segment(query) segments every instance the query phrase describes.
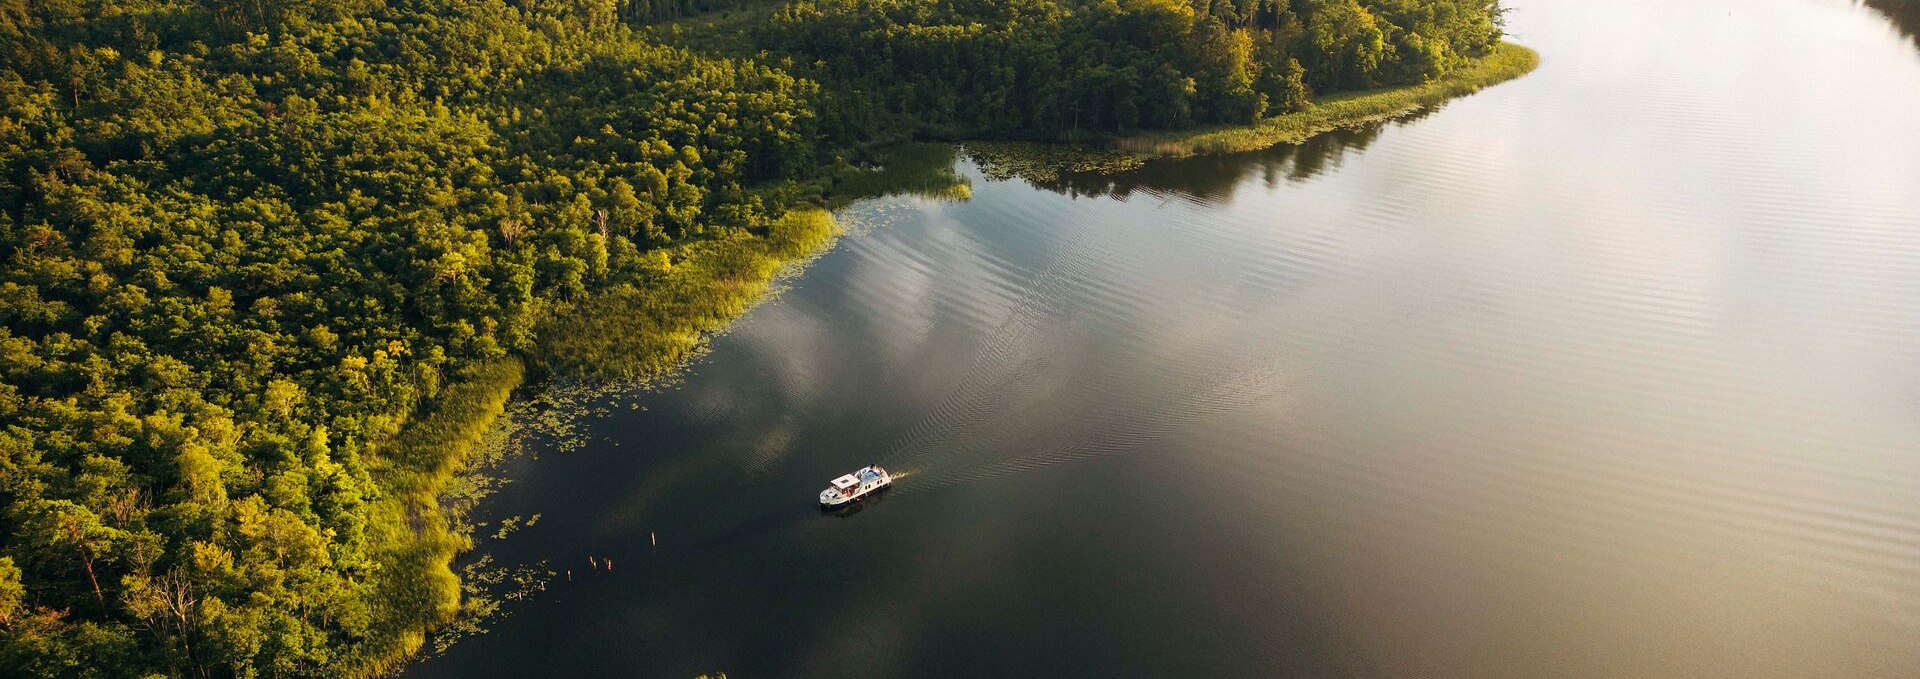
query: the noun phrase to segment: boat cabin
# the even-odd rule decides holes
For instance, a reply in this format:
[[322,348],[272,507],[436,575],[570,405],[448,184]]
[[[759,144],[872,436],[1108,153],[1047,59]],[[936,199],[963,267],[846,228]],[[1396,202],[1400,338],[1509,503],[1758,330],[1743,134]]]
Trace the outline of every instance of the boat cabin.
[[869,493],[885,488],[890,485],[892,479],[886,470],[875,465],[835,478],[830,483],[830,487],[821,492],[820,500],[823,507],[838,506],[859,498]]

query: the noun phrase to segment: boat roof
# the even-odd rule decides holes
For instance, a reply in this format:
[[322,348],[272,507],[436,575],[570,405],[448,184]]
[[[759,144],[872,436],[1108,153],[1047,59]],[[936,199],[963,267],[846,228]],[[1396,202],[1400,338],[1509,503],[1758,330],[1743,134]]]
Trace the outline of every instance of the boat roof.
[[843,489],[851,487],[858,484],[858,480],[851,474],[846,474],[832,480],[832,484],[835,488],[839,488]]

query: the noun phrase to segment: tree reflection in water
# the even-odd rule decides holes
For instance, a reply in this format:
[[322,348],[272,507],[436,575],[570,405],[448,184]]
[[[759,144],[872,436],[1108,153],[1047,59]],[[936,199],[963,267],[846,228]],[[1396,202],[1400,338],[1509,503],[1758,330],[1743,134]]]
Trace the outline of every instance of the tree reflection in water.
[[1028,184],[1041,189],[1071,196],[1126,198],[1139,191],[1154,195],[1182,196],[1204,204],[1226,203],[1247,176],[1258,173],[1266,186],[1306,181],[1329,169],[1337,168],[1349,152],[1363,151],[1389,127],[1414,123],[1439,109],[1432,106],[1390,119],[1321,134],[1301,144],[1285,144],[1254,152],[1152,160],[1137,168],[1116,172],[1063,172],[1054,177],[1021,176]]

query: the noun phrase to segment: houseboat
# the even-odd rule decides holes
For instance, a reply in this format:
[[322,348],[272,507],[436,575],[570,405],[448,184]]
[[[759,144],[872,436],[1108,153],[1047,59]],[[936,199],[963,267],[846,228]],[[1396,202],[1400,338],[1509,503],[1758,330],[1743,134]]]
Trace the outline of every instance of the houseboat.
[[892,477],[885,469],[877,465],[872,465],[834,479],[829,488],[820,492],[819,501],[822,509],[834,509],[842,507],[890,487]]

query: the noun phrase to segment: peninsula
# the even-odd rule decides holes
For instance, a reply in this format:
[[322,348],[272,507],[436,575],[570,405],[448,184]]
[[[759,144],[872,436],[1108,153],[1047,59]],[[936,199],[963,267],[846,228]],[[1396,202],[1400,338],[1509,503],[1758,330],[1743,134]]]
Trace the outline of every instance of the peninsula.
[[546,375],[642,380],[676,366],[762,294],[781,267],[825,246],[835,230],[824,199],[863,176],[876,148],[901,141],[986,139],[1089,143],[1144,155],[1251,149],[1433,103],[1526,71],[1532,53],[1503,43],[1498,2],[1475,0],[805,0],[779,4],[722,0],[128,0],[0,0],[0,373],[0,674],[7,676],[368,676],[390,673],[467,605],[450,560],[473,543],[456,481],[519,385]]

